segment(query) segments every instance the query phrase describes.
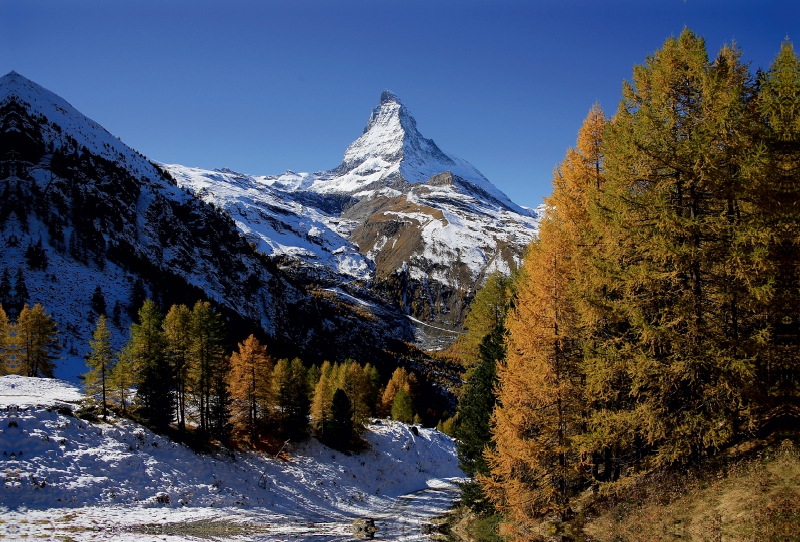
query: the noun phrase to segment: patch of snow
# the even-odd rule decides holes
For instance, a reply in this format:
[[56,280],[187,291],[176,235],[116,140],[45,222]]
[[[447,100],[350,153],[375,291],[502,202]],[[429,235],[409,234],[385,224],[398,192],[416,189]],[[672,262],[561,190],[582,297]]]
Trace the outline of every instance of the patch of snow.
[[289,446],[289,461],[257,453],[234,452],[200,455],[126,419],[115,419],[108,423],[94,423],[68,416],[51,407],[80,398],[80,388],[61,380],[0,376],[0,449],[6,473],[2,504],[7,518],[23,516],[28,523],[46,519],[76,531],[98,525],[135,526],[155,522],[232,521],[256,523],[275,522],[288,526],[293,522],[348,522],[356,517],[399,518],[414,525],[446,511],[458,494],[455,484],[461,477],[453,439],[433,429],[414,428],[398,422],[377,419],[363,435],[369,446],[366,451],[348,456],[325,446],[313,439]]

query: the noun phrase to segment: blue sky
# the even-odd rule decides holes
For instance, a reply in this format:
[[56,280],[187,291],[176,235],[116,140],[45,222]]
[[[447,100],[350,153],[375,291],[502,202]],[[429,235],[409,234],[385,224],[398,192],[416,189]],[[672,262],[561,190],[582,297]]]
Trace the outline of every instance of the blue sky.
[[610,115],[617,108],[622,80],[667,38],[688,26],[705,37],[712,56],[725,43],[735,39],[754,68],[768,66],[786,35],[800,36],[800,2],[789,0],[647,0],[435,1],[349,0],[225,1],[182,0],[92,1],[0,0],[0,73],[15,70],[55,92],[151,159],[207,168],[224,167],[255,174],[322,170],[338,166],[347,145],[360,135],[383,88],[389,88],[403,100],[417,120],[419,130],[444,149],[469,161],[518,204],[537,205],[550,190],[551,171],[574,142],[579,125],[593,103],[598,101]]

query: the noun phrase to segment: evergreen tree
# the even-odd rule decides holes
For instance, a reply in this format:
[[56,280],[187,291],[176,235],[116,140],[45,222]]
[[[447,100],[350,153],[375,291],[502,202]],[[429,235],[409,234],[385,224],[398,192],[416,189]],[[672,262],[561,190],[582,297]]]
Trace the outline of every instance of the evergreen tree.
[[20,313],[13,330],[16,335],[16,339],[22,374],[31,377],[42,377],[53,378],[53,374],[61,347],[58,336],[58,331],[55,323],[38,302],[30,309],[26,303]]
[[222,442],[227,442],[232,428],[230,421],[231,417],[231,411],[232,399],[228,383],[231,368],[230,363],[230,358],[224,355],[215,369],[214,379],[212,383],[212,391],[210,405],[210,416],[212,432],[213,436]]
[[90,369],[84,376],[85,394],[94,402],[100,402],[103,418],[107,419],[107,386],[113,366],[114,356],[110,341],[111,335],[107,325],[105,316],[101,314],[98,318],[96,324],[90,344],[91,352],[87,359],[87,363]]
[[331,402],[331,418],[328,433],[326,440],[332,447],[341,450],[346,450],[350,445],[352,441],[354,433],[354,427],[352,415],[353,407],[349,398],[345,391],[338,387],[333,394]]
[[[466,475],[474,479],[478,475],[487,476],[491,473],[483,452],[493,445],[490,424],[490,419],[497,401],[495,389],[497,382],[497,374],[496,365],[505,359],[505,329],[501,321],[490,334],[486,335],[479,348],[480,363],[476,366],[464,389],[457,411],[457,422],[453,429],[459,460],[459,466]],[[477,512],[489,512],[492,508],[485,495],[480,484],[473,480],[462,485],[462,503]]]
[[379,400],[381,396],[381,392],[382,382],[380,374],[377,368],[369,363],[364,366],[363,372],[367,382],[367,392],[364,398],[370,415],[376,415],[380,409],[379,408]]
[[22,268],[18,268],[17,271],[14,284],[15,296],[17,304],[22,305],[29,299],[29,294],[25,280],[24,275]]
[[307,386],[310,391],[310,400],[313,402],[314,391],[321,377],[321,368],[315,364],[309,367],[307,374],[308,374],[308,384]]
[[265,421],[271,388],[271,378],[274,364],[267,354],[267,347],[263,345],[251,334],[244,343],[239,343],[239,351],[231,354],[231,368],[230,385],[232,401],[232,418],[235,428],[246,430],[249,434],[251,442],[256,442],[258,438],[258,427],[260,423]]
[[141,307],[147,298],[147,291],[141,278],[137,277],[133,285],[131,293],[129,309],[129,313],[132,317],[136,316],[139,307]]
[[163,326],[165,334],[167,358],[171,367],[171,372],[174,379],[176,415],[179,430],[184,433],[186,426],[186,413],[187,397],[190,381],[190,361],[192,349],[192,311],[184,305],[173,305],[165,317]]
[[370,383],[366,377],[362,367],[352,359],[347,359],[340,368],[336,386],[345,392],[350,402],[351,408],[352,427],[361,427],[367,420],[371,413],[368,403],[370,394]]
[[505,315],[510,298],[511,280],[498,271],[490,274],[484,285],[479,289],[471,303],[464,322],[466,332],[457,339],[452,348],[466,368],[471,369],[480,362],[479,349],[484,337],[492,332]]
[[97,285],[93,293],[90,303],[91,309],[98,315],[106,315],[106,302],[100,285]]
[[42,244],[42,240],[40,237],[36,244],[29,244],[25,252],[25,256],[29,269],[34,270],[46,270],[48,265],[47,253]]
[[130,342],[118,353],[116,362],[110,372],[108,379],[108,385],[112,398],[116,399],[123,413],[127,413],[127,407],[131,402],[131,390],[136,384],[136,378],[134,365],[135,361]]
[[391,415],[393,419],[408,424],[414,423],[414,410],[411,398],[404,388],[400,387],[396,393],[392,404]]
[[409,399],[413,402],[414,395],[417,384],[416,377],[413,373],[409,373],[406,369],[399,367],[393,372],[392,376],[386,386],[381,399],[382,406],[381,410],[383,415],[391,414],[396,395],[400,389],[404,390]]
[[315,387],[310,411],[312,428],[316,436],[321,440],[325,440],[328,434],[332,413],[332,400],[335,389],[331,380],[332,365],[326,360],[320,369],[320,376]]
[[290,362],[284,359],[278,361],[273,372],[273,395],[278,414],[278,421],[281,433],[286,437],[295,438],[306,436],[308,427],[309,403],[307,385],[307,372],[300,359],[296,358]]
[[229,398],[227,389],[228,369],[229,362],[224,350],[224,330],[219,315],[215,314],[208,301],[198,301],[192,311],[191,373],[192,391],[197,405],[200,435],[205,439],[214,434],[221,438],[225,438],[225,427],[229,418]]
[[135,369],[137,388],[135,401],[139,414],[146,422],[159,429],[165,429],[173,419],[174,405],[173,381],[171,368],[166,357],[166,338],[162,327],[163,317],[154,301],[146,299],[138,313],[138,322],[131,325],[129,346]]
[[117,300],[114,305],[112,312],[112,321],[115,326],[120,327],[121,325],[122,312],[122,308],[121,304],[119,300]]

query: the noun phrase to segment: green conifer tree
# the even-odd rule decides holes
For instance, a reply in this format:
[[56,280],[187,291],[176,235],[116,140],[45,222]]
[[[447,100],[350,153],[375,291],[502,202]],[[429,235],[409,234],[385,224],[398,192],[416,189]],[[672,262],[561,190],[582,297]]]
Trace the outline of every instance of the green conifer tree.
[[134,355],[129,341],[117,355],[117,359],[110,373],[108,380],[108,385],[110,392],[112,398],[116,399],[122,412],[127,414],[127,407],[131,404],[132,388],[136,385],[135,362]]
[[348,449],[352,441],[354,431],[354,427],[352,415],[353,408],[350,399],[344,390],[337,388],[333,394],[331,402],[331,417],[326,442],[336,449],[343,450]]
[[176,415],[179,430],[184,433],[186,426],[186,409],[190,379],[190,363],[192,344],[192,311],[184,305],[173,305],[167,313],[163,324],[166,342],[166,353],[174,379]]
[[135,369],[137,389],[135,400],[138,415],[147,423],[160,430],[165,429],[173,419],[174,407],[173,378],[169,362],[166,356],[166,338],[162,327],[163,317],[158,307],[152,299],[146,299],[138,313],[138,323],[131,324],[129,347]]
[[335,389],[331,380],[332,367],[329,361],[325,361],[320,369],[320,377],[315,387],[311,408],[312,429],[319,440],[325,440],[330,430],[332,400]]
[[281,433],[287,437],[295,439],[305,437],[307,433],[309,424],[308,419],[310,405],[308,390],[307,372],[300,359],[296,358],[290,362],[285,359],[279,360],[273,373],[273,395],[278,413],[278,421]]
[[[477,475],[490,476],[490,470],[484,454],[487,449],[493,447],[490,423],[491,416],[497,401],[495,389],[498,383],[496,365],[505,359],[505,329],[501,320],[493,331],[485,336],[479,348],[480,363],[476,366],[464,389],[457,411],[457,421],[453,429],[459,460],[459,466],[466,475],[473,478]],[[491,512],[493,508],[484,493],[481,485],[474,480],[462,484],[462,503],[479,513]]]
[[86,395],[94,402],[100,405],[104,421],[107,417],[107,390],[110,376],[114,363],[114,355],[111,343],[111,335],[107,325],[105,315],[101,314],[97,319],[90,345],[91,351],[87,359],[87,363],[90,369],[85,375],[84,384]]
[[408,424],[413,423],[414,417],[414,410],[411,398],[404,388],[400,387],[396,393],[392,404],[391,413],[393,419]]
[[208,301],[198,301],[192,310],[192,334],[190,371],[192,383],[191,387],[198,412],[200,437],[206,439],[213,435],[225,439],[229,414],[230,400],[227,384],[228,380],[229,362],[224,349],[224,331],[220,317],[213,310]]

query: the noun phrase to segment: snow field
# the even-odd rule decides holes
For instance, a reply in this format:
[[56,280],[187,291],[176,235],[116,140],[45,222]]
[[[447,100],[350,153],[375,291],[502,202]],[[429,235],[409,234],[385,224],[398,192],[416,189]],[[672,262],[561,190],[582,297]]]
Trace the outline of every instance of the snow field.
[[290,460],[282,461],[263,454],[226,451],[202,456],[128,420],[116,419],[108,423],[92,423],[73,417],[67,409],[80,399],[80,391],[73,385],[61,380],[6,376],[0,379],[0,454],[2,482],[0,504],[8,517],[39,519],[67,518],[66,522],[113,522],[117,525],[135,525],[159,520],[190,521],[194,519],[325,522],[349,522],[353,517],[403,518],[417,522],[445,512],[455,498],[454,483],[461,477],[453,439],[435,430],[409,427],[398,422],[376,420],[363,435],[370,447],[360,454],[346,455],[326,447],[314,439],[288,446]]

